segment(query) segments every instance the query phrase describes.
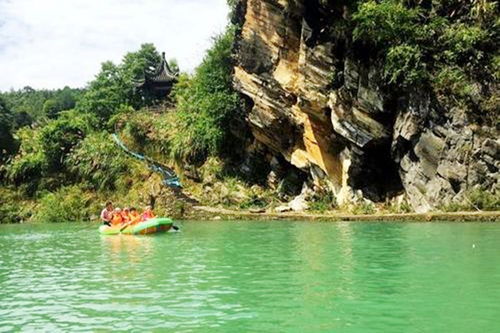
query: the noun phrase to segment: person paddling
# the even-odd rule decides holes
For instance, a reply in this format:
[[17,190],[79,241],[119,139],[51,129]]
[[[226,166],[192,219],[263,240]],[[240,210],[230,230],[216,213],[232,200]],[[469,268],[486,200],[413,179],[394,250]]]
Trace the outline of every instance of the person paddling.
[[128,207],[127,207],[125,208],[124,208],[121,214],[122,214],[123,222],[126,223],[130,222],[130,211]]
[[120,230],[120,232],[124,231],[126,228],[130,226],[138,223],[141,222],[142,217],[141,216],[137,211],[136,208],[133,207],[129,209],[128,218],[127,222],[123,224],[123,225]]
[[125,222],[124,221],[122,214],[122,211],[119,207],[115,208],[111,222],[112,225],[120,225]]
[[100,217],[104,225],[111,226],[111,223],[113,215],[113,205],[111,201],[107,201],[105,206],[100,215]]
[[139,213],[136,208],[132,207],[131,209],[130,207],[130,211],[129,215],[130,219],[130,224],[136,224],[140,222],[141,220],[141,216]]

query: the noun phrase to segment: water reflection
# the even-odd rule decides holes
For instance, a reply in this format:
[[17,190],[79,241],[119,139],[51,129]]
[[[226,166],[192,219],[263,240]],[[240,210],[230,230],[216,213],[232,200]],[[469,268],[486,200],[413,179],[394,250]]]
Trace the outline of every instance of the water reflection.
[[126,235],[116,235],[114,236],[101,236],[101,241],[104,252],[108,254],[110,259],[115,262],[126,260],[132,263],[137,263],[151,255],[154,248],[153,244],[155,237]]

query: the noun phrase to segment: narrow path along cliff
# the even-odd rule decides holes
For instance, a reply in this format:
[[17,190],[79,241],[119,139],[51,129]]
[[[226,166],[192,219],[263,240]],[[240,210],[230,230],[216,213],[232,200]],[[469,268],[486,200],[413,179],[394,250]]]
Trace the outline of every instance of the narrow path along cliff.
[[329,221],[333,222],[346,221],[375,221],[392,222],[396,221],[419,222],[444,221],[463,222],[500,222],[500,211],[476,212],[451,212],[417,213],[395,214],[374,214],[358,215],[342,213],[327,213],[323,214],[317,213],[303,213],[285,212],[281,213],[271,212],[258,212],[239,210],[235,210],[201,206],[194,206],[192,216],[200,217],[204,217],[211,220],[242,220],[246,219],[253,220],[295,220],[318,221]]

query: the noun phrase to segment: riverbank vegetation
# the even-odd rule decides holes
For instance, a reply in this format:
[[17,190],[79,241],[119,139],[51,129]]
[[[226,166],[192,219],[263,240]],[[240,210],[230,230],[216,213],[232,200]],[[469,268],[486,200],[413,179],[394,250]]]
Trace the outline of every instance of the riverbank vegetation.
[[[147,154],[168,165],[181,164],[201,166],[211,156],[219,156],[230,149],[232,140],[228,125],[239,109],[239,97],[232,87],[232,73],[231,50],[235,30],[230,25],[226,32],[214,38],[213,45],[193,75],[182,73],[169,100],[157,100],[146,92],[135,89],[135,83],[143,74],[145,68],[158,67],[162,57],[152,44],[143,44],[140,50],[126,54],[120,64],[103,63],[100,71],[84,90],[65,88],[57,91],[39,91],[29,88],[0,94],[2,138],[0,175],[2,195],[1,199],[0,222],[41,221],[75,221],[95,218],[103,201],[110,199],[122,205],[135,205],[148,204],[163,193],[161,178],[149,170],[145,164],[134,160],[122,153],[112,140],[111,134],[116,130],[133,149]],[[161,203],[169,200],[157,200],[157,209],[165,210]],[[175,61],[170,62],[171,67],[176,67]],[[180,209],[177,204],[170,209]]]
[[[169,99],[164,101],[137,89],[135,83],[147,68],[158,66],[162,58],[153,44],[143,44],[139,50],[126,54],[120,63],[104,62],[99,73],[84,89],[36,90],[29,87],[20,90],[0,93],[0,223],[28,221],[73,221],[94,219],[104,201],[110,199],[121,205],[137,205],[155,203],[159,214],[182,215],[185,209],[183,201],[176,201],[173,193],[162,186],[162,179],[148,169],[146,165],[123,154],[112,140],[111,133],[116,131],[129,147],[177,170],[185,189],[203,205],[252,210],[271,210],[282,205],[301,193],[302,180],[297,187],[297,176],[284,177],[275,187],[267,183],[266,176],[254,160],[250,172],[242,172],[242,144],[245,138],[236,128],[244,117],[244,102],[232,86],[233,63],[232,52],[236,28],[230,24],[225,32],[215,38],[202,63],[192,74],[181,73]],[[473,118],[491,123],[498,121],[498,90],[491,82],[498,79],[500,59],[497,53],[498,31],[498,9],[495,2],[476,1],[457,12],[453,2],[441,2],[428,8],[413,1],[380,0],[350,2],[352,17],[335,28],[353,36],[354,47],[360,50],[369,43],[385,61],[385,80],[395,88],[430,83],[451,108],[466,104],[469,110],[485,109],[486,115],[469,114]],[[308,210],[319,212],[341,209],[360,214],[371,214],[377,212],[410,212],[410,206],[404,199],[377,205],[364,200],[347,207],[337,207],[333,193],[318,193],[309,196]],[[500,206],[498,194],[475,191],[467,195],[468,203],[451,203],[442,210],[498,210]],[[176,68],[175,60],[170,66]]]

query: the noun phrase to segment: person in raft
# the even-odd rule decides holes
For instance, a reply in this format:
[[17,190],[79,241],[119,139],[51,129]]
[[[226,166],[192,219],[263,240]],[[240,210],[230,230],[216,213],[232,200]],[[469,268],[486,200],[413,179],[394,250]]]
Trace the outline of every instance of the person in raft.
[[111,201],[107,201],[105,206],[100,215],[100,217],[104,225],[111,226],[111,223],[113,215],[113,205]]
[[130,209],[129,216],[130,220],[130,224],[136,224],[140,222],[141,222],[142,217],[141,216],[137,210],[137,209],[133,207],[131,208]]
[[146,206],[144,211],[142,215],[142,221],[145,221],[156,217],[152,210],[152,207],[150,206]]
[[114,211],[111,222],[112,225],[119,225],[123,223],[124,223],[124,219],[122,215],[122,211],[121,209],[117,207]]
[[130,222],[130,212],[129,208],[124,208],[121,214],[123,219],[123,223],[127,223]]

